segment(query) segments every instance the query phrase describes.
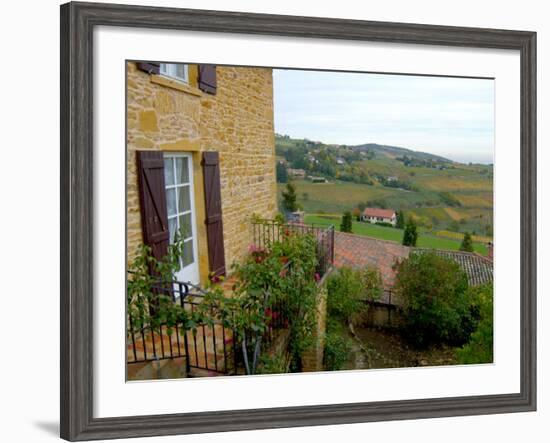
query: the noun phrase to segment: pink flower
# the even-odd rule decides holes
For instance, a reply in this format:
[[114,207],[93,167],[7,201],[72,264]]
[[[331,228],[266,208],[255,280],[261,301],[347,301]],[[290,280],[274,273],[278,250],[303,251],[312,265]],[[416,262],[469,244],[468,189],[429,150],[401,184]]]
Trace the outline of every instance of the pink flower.
[[320,281],[321,277],[320,277],[319,273],[316,272],[314,275],[314,278],[316,282]]

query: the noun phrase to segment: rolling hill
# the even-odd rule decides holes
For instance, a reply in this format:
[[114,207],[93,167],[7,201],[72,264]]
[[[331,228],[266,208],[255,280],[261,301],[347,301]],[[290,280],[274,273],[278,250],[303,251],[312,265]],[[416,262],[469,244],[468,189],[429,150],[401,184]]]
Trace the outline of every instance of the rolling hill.
[[430,160],[445,163],[454,163],[451,160],[437,155],[405,148],[393,146],[376,144],[377,143],[366,143],[366,144],[350,146],[353,150],[361,152],[362,151],[367,152],[372,151],[376,154],[384,155],[393,158],[400,156],[405,156],[423,160]]
[[[276,153],[280,169],[303,169],[307,177],[295,177],[286,173],[287,180],[292,180],[295,185],[299,203],[308,214],[340,216],[345,211],[367,206],[388,208],[405,211],[406,216],[413,217],[424,231],[435,234],[445,232],[460,236],[465,232],[471,232],[484,238],[492,238],[493,214],[493,165],[467,164],[455,162],[440,156],[400,147],[368,143],[355,146],[328,144],[302,139],[294,139],[287,136],[276,135]],[[279,196],[284,188],[284,172],[279,177]],[[326,178],[326,183],[313,183],[311,176]]]

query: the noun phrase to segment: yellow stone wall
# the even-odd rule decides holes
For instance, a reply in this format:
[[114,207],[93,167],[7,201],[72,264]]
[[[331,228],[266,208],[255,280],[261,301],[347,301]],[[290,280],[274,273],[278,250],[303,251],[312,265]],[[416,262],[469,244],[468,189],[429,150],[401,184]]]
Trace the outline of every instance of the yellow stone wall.
[[302,358],[303,372],[315,372],[324,370],[324,365],[323,365],[325,341],[327,316],[327,303],[328,291],[327,284],[328,276],[331,271],[329,271],[318,284],[317,288],[318,288],[315,318],[315,326],[312,332],[312,335],[314,339],[313,344],[303,353]]
[[252,239],[250,219],[253,212],[269,219],[277,212],[276,195],[272,70],[265,68],[217,67],[217,94],[212,96],[197,89],[197,65],[189,65],[189,86],[138,70],[135,63],[127,64],[127,163],[127,213],[128,261],[133,258],[142,239],[135,151],[145,149],[193,153],[195,200],[197,218],[199,263],[201,279],[204,283],[208,275],[208,265],[202,169],[200,163],[202,151],[218,151],[220,155],[221,188],[226,268],[230,269],[231,264],[243,257]]

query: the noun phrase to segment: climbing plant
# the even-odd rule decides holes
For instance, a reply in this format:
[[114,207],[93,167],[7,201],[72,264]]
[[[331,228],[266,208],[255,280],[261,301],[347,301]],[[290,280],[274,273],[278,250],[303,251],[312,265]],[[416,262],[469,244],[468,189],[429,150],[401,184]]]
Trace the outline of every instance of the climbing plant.
[[239,308],[233,319],[244,357],[247,373],[254,373],[258,364],[263,336],[274,315],[281,316],[288,322],[290,334],[289,350],[291,357],[291,369],[301,371],[301,354],[311,343],[312,339],[311,335],[315,322],[317,283],[320,277],[315,270],[317,264],[316,253],[316,241],[312,235],[295,233],[281,225],[283,232],[281,240],[270,242],[266,247],[250,246],[248,255],[244,261],[233,265],[233,270],[236,280],[233,290],[233,297]]
[[[276,316],[284,317],[290,333],[289,348],[291,360],[291,370],[301,371],[301,355],[312,342],[312,332],[315,325],[317,282],[321,278],[316,272],[316,239],[310,234],[296,233],[279,223],[282,234],[281,240],[271,242],[264,247],[251,245],[244,261],[232,265],[234,280],[231,296],[226,296],[221,284],[223,279],[208,284],[201,292],[202,302],[193,310],[187,310],[180,304],[173,301],[171,288],[174,274],[179,270],[180,259],[184,251],[184,243],[177,238],[173,245],[169,246],[167,255],[161,260],[155,259],[149,246],[143,244],[129,268],[129,275],[127,287],[129,332],[133,333],[149,327],[154,329],[166,324],[169,335],[177,324],[181,335],[190,330],[195,332],[199,325],[212,325],[217,322],[236,333],[236,343],[242,353],[246,374],[255,374],[261,358],[262,344],[267,329]],[[193,296],[187,295],[189,302]]]

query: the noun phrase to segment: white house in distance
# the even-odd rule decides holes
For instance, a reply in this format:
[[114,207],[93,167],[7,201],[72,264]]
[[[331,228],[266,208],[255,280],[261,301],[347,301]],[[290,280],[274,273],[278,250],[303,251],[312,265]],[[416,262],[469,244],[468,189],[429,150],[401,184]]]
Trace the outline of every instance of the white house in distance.
[[392,209],[369,208],[365,208],[361,217],[362,221],[373,223],[381,222],[393,224],[391,225],[396,226],[397,216],[396,212]]

